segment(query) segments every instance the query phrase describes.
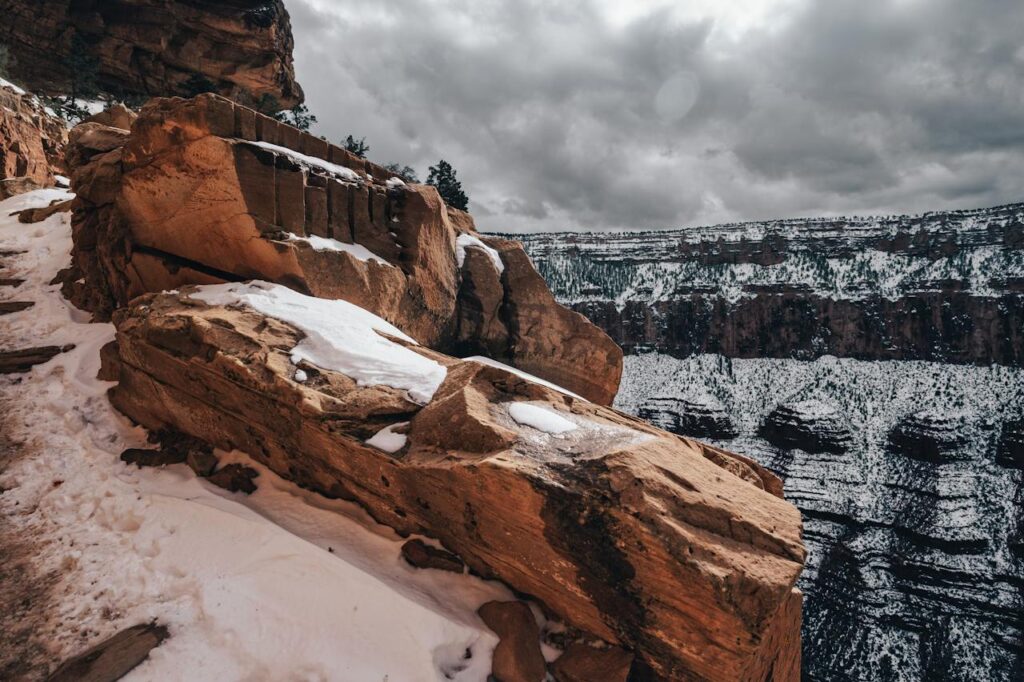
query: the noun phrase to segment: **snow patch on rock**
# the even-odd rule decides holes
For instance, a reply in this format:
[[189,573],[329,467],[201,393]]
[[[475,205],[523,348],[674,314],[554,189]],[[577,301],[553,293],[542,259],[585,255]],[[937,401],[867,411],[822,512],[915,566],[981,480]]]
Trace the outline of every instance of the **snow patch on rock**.
[[361,244],[351,244],[330,238],[326,238],[313,235],[303,237],[287,232],[287,240],[308,243],[315,251],[326,251],[345,252],[363,262],[374,261],[383,265],[392,266],[389,262],[378,256]]
[[284,286],[262,281],[199,286],[189,297],[211,305],[247,306],[261,313],[292,325],[304,332],[305,337],[291,352],[292,362],[296,364],[303,360],[322,368],[343,373],[363,385],[384,385],[406,391],[411,401],[425,405],[446,377],[446,370],[440,364],[386,338],[376,332],[381,332],[413,344],[417,343],[385,320],[347,301],[322,299],[303,295]]
[[562,434],[576,429],[577,425],[550,409],[526,402],[513,402],[508,405],[509,415],[519,424],[531,427],[543,432],[554,435]]
[[467,248],[478,248],[483,250],[491,260],[500,276],[504,271],[504,264],[498,251],[486,244],[478,238],[468,234],[460,234],[456,240],[456,254],[459,267],[462,268],[465,261]]

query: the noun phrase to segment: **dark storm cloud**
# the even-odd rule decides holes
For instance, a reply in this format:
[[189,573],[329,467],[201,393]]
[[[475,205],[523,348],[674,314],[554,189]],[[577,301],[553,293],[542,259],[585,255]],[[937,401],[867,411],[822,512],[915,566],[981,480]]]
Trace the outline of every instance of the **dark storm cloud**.
[[797,2],[770,24],[726,36],[711,19],[682,20],[660,8],[620,26],[608,21],[599,2],[454,2],[289,0],[296,37],[298,75],[320,120],[318,132],[336,140],[349,133],[367,137],[373,160],[414,165],[423,177],[427,166],[443,156],[458,169],[480,223],[487,229],[641,228],[814,213],[897,212],[980,205],[1024,199],[1024,50],[1020,43],[1024,3],[904,0]]

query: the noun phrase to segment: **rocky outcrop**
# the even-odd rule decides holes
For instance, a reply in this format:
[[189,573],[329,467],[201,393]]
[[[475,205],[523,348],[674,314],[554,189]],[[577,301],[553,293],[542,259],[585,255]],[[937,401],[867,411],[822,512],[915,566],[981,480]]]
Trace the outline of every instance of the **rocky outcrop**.
[[0,199],[33,189],[53,184],[53,172],[63,168],[64,146],[67,140],[67,131],[63,121],[49,115],[35,97],[11,86],[0,85]]
[[65,294],[102,318],[142,293],[198,284],[255,279],[281,283],[305,294],[349,301],[388,320],[421,343],[451,355],[486,355],[550,380],[596,402],[610,403],[621,375],[622,351],[604,334],[580,315],[559,306],[517,242],[476,235],[468,214],[449,211],[432,186],[404,184],[386,170],[324,141],[212,94],[190,100],[160,99],[145,106],[129,132],[91,122],[74,128],[68,158],[77,199],[73,214],[74,268],[66,279]]
[[970,459],[972,449],[963,447],[968,443],[974,430],[966,415],[953,412],[942,412],[931,410],[925,410],[908,415],[895,425],[889,436],[890,446],[897,452],[911,458],[930,462],[943,463],[960,459]]
[[780,287],[774,291],[759,291],[733,302],[715,293],[682,293],[671,300],[654,302],[564,301],[606,331],[627,352],[656,349],[682,357],[712,352],[734,358],[792,358],[808,360],[827,355],[868,360],[921,360],[975,364],[994,362],[1016,366],[1024,365],[1024,295],[1018,292],[998,292],[993,295],[977,295],[963,291],[923,291],[893,299],[878,295],[855,299],[842,299]]
[[266,97],[274,98],[282,109],[303,101],[303,92],[295,80],[292,59],[293,40],[289,17],[281,0],[236,0],[214,3],[197,0],[119,0],[104,2],[0,0],[0,42],[6,45],[14,59],[10,67],[15,77],[35,90],[67,93],[74,69],[94,68],[98,87],[117,95],[191,95],[208,90],[248,103],[258,103]]
[[736,435],[736,429],[731,418],[722,405],[709,396],[695,397],[651,397],[639,408],[638,415],[659,427],[677,434],[698,438],[727,439]]
[[850,448],[853,439],[849,429],[837,410],[832,406],[817,400],[811,400],[779,405],[767,416],[759,431],[759,435],[775,445],[785,448],[799,448],[808,452],[824,452],[841,453]]
[[[283,296],[291,310],[309,305],[314,320],[347,319],[353,315],[317,307],[342,303],[297,296],[278,284],[237,284],[220,286],[210,298],[191,289],[143,296],[115,314],[117,355],[108,359],[105,375],[118,374],[110,400],[124,413],[151,430],[175,430],[203,439],[220,448],[243,450],[280,475],[321,494],[358,501],[376,519],[400,533],[432,536],[479,575],[499,579],[537,601],[548,613],[591,637],[632,650],[637,679],[797,680],[799,599],[792,590],[804,560],[799,513],[779,496],[778,480],[749,460],[658,430],[639,420],[484,363],[449,357],[391,333],[367,332],[386,345],[380,357],[435,366],[437,387],[431,396],[360,378],[303,359],[313,352],[298,345],[326,343],[320,332],[257,311],[254,301]],[[336,346],[316,352],[339,363],[374,341],[361,333],[358,348]],[[377,440],[378,432],[405,422],[398,439]]]

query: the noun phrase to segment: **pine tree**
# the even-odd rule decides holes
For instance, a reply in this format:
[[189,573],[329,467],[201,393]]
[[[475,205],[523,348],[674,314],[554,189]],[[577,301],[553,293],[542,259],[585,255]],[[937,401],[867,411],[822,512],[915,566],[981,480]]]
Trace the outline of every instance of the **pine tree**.
[[276,113],[274,117],[278,120],[308,132],[312,124],[317,122],[317,117],[309,112],[308,107],[304,104],[298,104],[290,109]]
[[356,140],[353,135],[349,134],[346,138],[344,142],[345,149],[361,158],[366,158],[366,155],[370,148],[365,142],[365,137]]
[[468,198],[462,189],[461,183],[456,176],[456,172],[449,163],[441,159],[436,166],[430,166],[427,184],[435,186],[443,200],[450,206],[462,210],[468,210]]
[[420,182],[415,169],[407,165],[403,166],[397,163],[392,163],[385,166],[386,169],[397,175],[406,182],[415,184]]
[[68,73],[70,85],[70,98],[75,104],[79,98],[87,99],[96,96],[98,92],[97,77],[99,65],[97,58],[93,56],[91,46],[81,35],[75,34],[72,41],[71,51],[64,61],[64,66]]

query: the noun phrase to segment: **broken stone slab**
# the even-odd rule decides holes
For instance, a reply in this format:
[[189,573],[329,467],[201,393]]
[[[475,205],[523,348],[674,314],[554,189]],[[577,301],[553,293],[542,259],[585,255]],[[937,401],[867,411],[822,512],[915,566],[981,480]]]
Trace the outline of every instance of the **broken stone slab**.
[[48,206],[39,208],[30,208],[18,212],[18,219],[20,223],[27,224],[34,224],[42,221],[57,213],[64,212],[71,212],[72,200],[54,202]]
[[72,343],[62,346],[50,346],[10,351],[0,351],[0,374],[24,373],[30,371],[32,367],[49,361],[59,354],[70,351],[75,347]]
[[619,647],[607,646],[599,648],[579,642],[573,642],[566,649],[564,653],[549,666],[552,675],[557,682],[626,682],[633,662],[633,655]]
[[186,457],[184,453],[172,450],[164,449],[152,449],[130,448],[123,451],[120,457],[121,461],[130,464],[134,464],[140,468],[145,467],[158,467],[181,463],[185,462]]
[[546,663],[540,647],[540,631],[533,613],[525,603],[517,601],[507,602],[492,601],[482,605],[477,611],[484,623],[499,637],[499,642],[493,653],[491,677],[500,682],[543,682],[546,677]]
[[35,302],[27,301],[0,301],[0,315],[12,314],[29,308],[33,306]]
[[218,459],[213,453],[206,450],[195,449],[191,449],[188,453],[185,461],[195,474],[201,477],[208,477],[214,473],[218,463]]
[[48,682],[111,682],[120,679],[145,660],[152,649],[158,646],[170,636],[165,626],[154,623],[133,626],[96,645],[83,653],[64,662],[47,678]]
[[465,563],[455,555],[445,550],[429,545],[418,539],[412,539],[403,544],[401,551],[403,558],[411,565],[417,568],[429,568],[457,573],[464,573]]
[[[110,394],[116,408],[151,430],[171,428],[225,450],[241,450],[285,478],[324,495],[357,501],[377,520],[403,534],[433,537],[481,576],[501,580],[574,629],[634,652],[639,666],[664,679],[693,678],[755,680],[766,665],[799,647],[799,615],[786,610],[805,557],[799,512],[779,496],[779,480],[749,460],[659,430],[635,418],[565,394],[498,367],[448,357],[424,347],[395,342],[444,366],[447,375],[426,406],[411,402],[404,391],[377,384],[361,384],[339,372],[320,367],[315,381],[295,382],[291,351],[306,336],[300,329],[242,306],[207,305],[192,299],[188,290],[143,297],[116,314],[118,384]],[[406,445],[394,455],[364,443],[387,426],[409,421]],[[516,420],[519,402],[573,426],[557,435]]]
[[209,482],[230,492],[241,492],[247,495],[254,493],[257,489],[254,479],[258,477],[258,472],[252,468],[238,463],[232,463],[226,465],[206,477]]

